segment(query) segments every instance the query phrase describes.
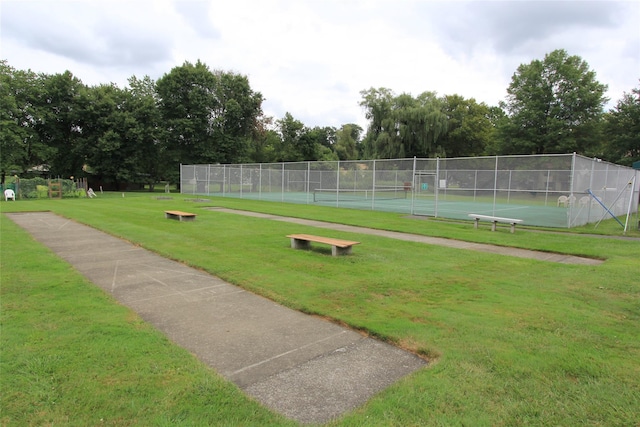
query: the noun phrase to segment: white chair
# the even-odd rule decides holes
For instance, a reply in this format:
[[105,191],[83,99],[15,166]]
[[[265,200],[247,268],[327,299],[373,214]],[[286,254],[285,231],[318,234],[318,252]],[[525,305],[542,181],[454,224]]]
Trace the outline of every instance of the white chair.
[[561,195],[563,196],[559,196],[557,202],[557,206],[558,208],[561,204],[565,207],[567,207],[568,201],[569,200],[567,196]]
[[4,191],[5,201],[7,201],[10,199],[14,201],[15,201],[15,194],[14,190],[10,189],[7,189]]
[[584,196],[579,199],[579,205],[585,207],[589,204],[589,201],[590,197],[588,196]]

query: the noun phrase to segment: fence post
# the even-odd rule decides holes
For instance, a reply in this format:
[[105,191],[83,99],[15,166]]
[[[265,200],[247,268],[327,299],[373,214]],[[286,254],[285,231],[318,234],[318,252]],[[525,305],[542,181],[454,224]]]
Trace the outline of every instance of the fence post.
[[436,159],[436,173],[434,185],[434,194],[435,200],[434,213],[434,217],[437,218],[438,216],[438,207],[439,185],[439,177],[440,159],[438,156]]
[[495,216],[496,203],[497,195],[497,190],[498,170],[498,166],[499,158],[497,155],[495,158],[494,180],[494,187],[493,204],[492,215]]

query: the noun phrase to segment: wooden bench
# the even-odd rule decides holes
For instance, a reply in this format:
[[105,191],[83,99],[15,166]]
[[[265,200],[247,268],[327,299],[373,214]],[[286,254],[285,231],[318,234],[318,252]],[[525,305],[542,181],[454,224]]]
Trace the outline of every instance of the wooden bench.
[[285,236],[291,238],[291,247],[295,249],[310,249],[310,243],[313,242],[327,244],[332,246],[332,255],[334,256],[350,254],[353,245],[359,244],[361,242],[343,240],[325,237],[303,234],[293,234]]
[[511,225],[511,233],[515,233],[515,225],[524,221],[521,219],[516,219],[500,217],[492,216],[477,214],[469,214],[467,215],[475,220],[474,228],[478,229],[478,224],[480,220],[483,220],[492,222],[492,231],[496,231],[496,226],[498,222],[503,223],[507,223]]
[[194,221],[197,215],[192,213],[180,211],[165,211],[165,218],[171,219],[175,219],[181,221]]

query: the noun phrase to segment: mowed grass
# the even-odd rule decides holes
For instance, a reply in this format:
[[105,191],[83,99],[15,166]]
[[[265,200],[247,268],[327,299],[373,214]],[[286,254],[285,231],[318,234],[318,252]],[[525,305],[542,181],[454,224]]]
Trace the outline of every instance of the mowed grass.
[[[293,308],[341,322],[430,358],[430,365],[377,395],[364,406],[330,424],[338,426],[387,425],[550,425],[577,425],[640,426],[640,242],[563,232],[549,233],[519,230],[513,235],[503,228],[493,234],[487,226],[475,231],[472,224],[410,219],[396,214],[215,198],[209,204],[184,201],[188,196],[174,195],[174,200],[159,200],[147,194],[116,193],[94,199],[0,203],[1,210],[49,210],[126,239],[158,253],[202,269]],[[2,215],[2,353],[0,377],[2,388],[2,421],[4,425],[294,425],[258,405],[90,283]],[[600,266],[564,265],[400,241],[362,234],[346,233],[202,209],[207,206],[220,206],[502,245],[597,257],[607,260]],[[296,232],[318,234],[361,241],[349,257],[331,257],[329,247],[302,251],[291,250],[285,235]],[[195,223],[164,220],[163,210],[176,209],[199,213]],[[620,226],[612,220],[578,231],[621,234]]]

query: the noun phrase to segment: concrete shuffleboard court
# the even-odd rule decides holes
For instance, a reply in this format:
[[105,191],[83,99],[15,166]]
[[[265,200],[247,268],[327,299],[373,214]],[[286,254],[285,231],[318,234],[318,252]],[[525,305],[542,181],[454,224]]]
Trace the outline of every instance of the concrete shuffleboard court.
[[264,405],[301,423],[324,423],[362,405],[372,396],[403,377],[425,366],[426,362],[413,354],[332,323],[289,309],[200,271],[163,257],[97,230],[48,212],[6,214],[11,219],[98,286],[162,331],[173,341],[185,348]]

